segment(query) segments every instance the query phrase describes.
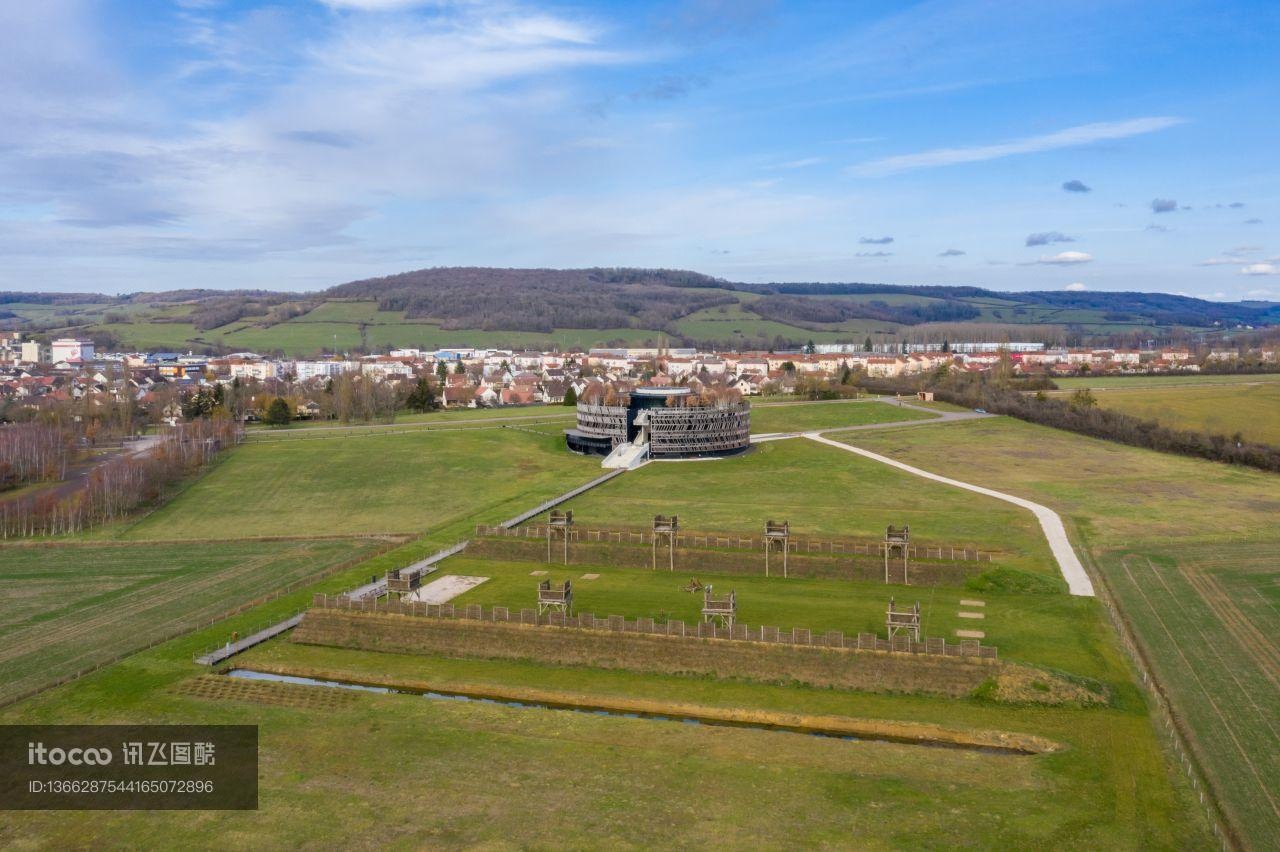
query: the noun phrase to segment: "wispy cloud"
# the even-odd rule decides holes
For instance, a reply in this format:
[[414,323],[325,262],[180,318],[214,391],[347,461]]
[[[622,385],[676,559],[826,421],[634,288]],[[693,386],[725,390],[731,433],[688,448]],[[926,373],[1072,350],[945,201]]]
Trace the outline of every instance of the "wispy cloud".
[[1043,255],[1035,262],[1039,264],[1056,265],[1073,265],[1087,263],[1093,260],[1093,256],[1087,253],[1074,251],[1067,251],[1052,255]]
[[1241,274],[1251,276],[1269,276],[1280,275],[1280,265],[1270,262],[1249,264],[1240,270]]
[[1025,240],[1025,245],[1028,247],[1048,245],[1054,243],[1067,243],[1074,242],[1075,238],[1056,231],[1029,234]]
[[877,177],[915,170],[994,160],[1016,155],[1048,151],[1091,144],[1096,142],[1126,138],[1158,131],[1183,123],[1184,119],[1168,116],[1138,118],[1122,121],[1093,123],[1073,127],[1047,134],[1022,138],[994,144],[970,147],[936,149],[919,153],[893,156],[870,161],[850,167],[849,174],[861,177]]
[[1063,289],[1069,292],[1081,292],[1087,290],[1086,285],[1082,282],[1074,282],[1066,285]]
[[861,237],[858,243],[866,245],[886,245],[894,242],[894,237],[890,236],[885,236],[881,237]]
[[883,258],[892,256],[893,252],[879,251],[875,251],[873,252],[860,252],[855,254],[855,257],[864,258]]
[[1157,198],[1150,201],[1150,207],[1153,213],[1161,214],[1175,211],[1179,208],[1176,200],[1171,199]]
[[1062,189],[1068,192],[1077,193],[1086,193],[1092,191],[1092,188],[1079,180],[1074,179],[1066,181],[1062,185]]
[[939,257],[954,257],[963,256],[967,253],[963,250],[953,248],[949,248],[938,254]]

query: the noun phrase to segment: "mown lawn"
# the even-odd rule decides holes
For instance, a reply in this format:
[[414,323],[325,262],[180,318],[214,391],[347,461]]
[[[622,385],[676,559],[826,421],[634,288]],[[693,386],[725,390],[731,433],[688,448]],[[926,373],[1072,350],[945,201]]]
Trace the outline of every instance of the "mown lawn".
[[751,432],[758,433],[801,431],[890,422],[933,419],[934,415],[876,400],[857,400],[855,401],[799,402],[788,404],[769,404],[753,406],[751,412]]
[[501,520],[601,474],[599,463],[565,451],[562,437],[495,428],[457,431],[345,436],[325,440],[251,441],[223,456],[208,473],[164,506],[133,525],[108,532],[127,538],[232,538],[240,536],[311,535],[394,532],[425,533],[482,510],[492,510],[491,520]]
[[[880,540],[887,524],[910,524],[915,541],[934,545],[965,546],[1000,552],[997,562],[1014,567],[1058,575],[1038,524],[1030,513],[1002,502],[918,478],[883,465],[803,439],[791,439],[757,445],[743,455],[708,461],[652,463],[579,497],[568,504],[580,524],[650,527],[653,515],[677,513],[684,529],[758,532],[767,519],[789,520],[796,535],[835,535]],[[913,427],[894,431],[950,432],[953,424]],[[862,403],[842,404],[857,410]]]
[[1234,822],[1256,848],[1266,848],[1280,832],[1280,724],[1280,646],[1277,642],[1280,571],[1274,556],[1280,549],[1280,479],[1273,474],[1137,449],[1001,418],[956,424],[922,434],[906,429],[848,435],[840,439],[937,472],[1040,501],[1062,513],[1075,538],[1111,588],[1179,714],[1192,731],[1199,756]]

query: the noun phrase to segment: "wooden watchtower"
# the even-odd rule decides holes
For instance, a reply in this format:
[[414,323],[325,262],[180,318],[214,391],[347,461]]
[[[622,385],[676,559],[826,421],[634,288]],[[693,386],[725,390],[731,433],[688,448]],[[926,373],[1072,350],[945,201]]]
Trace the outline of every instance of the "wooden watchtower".
[[727,596],[718,598],[713,595],[713,587],[709,584],[704,587],[704,603],[701,611],[704,623],[717,623],[732,630],[736,617],[736,592],[731,590]]
[[910,533],[909,524],[899,528],[889,524],[882,545],[884,557],[885,582],[890,583],[889,569],[891,556],[900,552],[902,561],[902,584],[909,584],[908,573],[908,559],[910,544]]
[[886,624],[888,633],[888,637],[891,642],[899,632],[905,632],[915,643],[920,641],[921,619],[919,602],[915,603],[913,608],[906,610],[899,610],[895,608],[895,600],[891,597],[887,611]]
[[552,542],[557,537],[563,539],[563,564],[568,564],[569,542],[572,534],[573,518],[572,510],[564,511],[552,510],[549,515],[546,527],[547,537],[547,561],[551,562]]
[[388,595],[394,594],[400,596],[411,592],[420,587],[422,578],[422,571],[396,568],[388,571],[386,575],[386,581]]
[[665,540],[668,552],[669,570],[674,572],[674,553],[678,531],[678,516],[674,515],[670,516],[655,515],[653,521],[652,560],[652,568],[656,571],[657,561],[657,555],[660,540]]
[[538,615],[555,609],[566,616],[572,615],[573,595],[571,581],[567,580],[561,585],[553,585],[549,579],[544,579],[539,583],[537,593]]
[[766,576],[770,576],[770,552],[776,548],[781,548],[783,567],[783,576],[786,577],[788,568],[787,562],[789,547],[789,521],[777,522],[767,519],[764,530],[765,560]]

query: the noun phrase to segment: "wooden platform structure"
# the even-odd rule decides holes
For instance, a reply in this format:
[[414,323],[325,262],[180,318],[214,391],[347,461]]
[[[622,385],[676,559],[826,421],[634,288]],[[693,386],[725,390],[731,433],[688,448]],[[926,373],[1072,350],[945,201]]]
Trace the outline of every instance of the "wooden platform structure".
[[396,568],[389,570],[386,574],[386,588],[388,595],[394,594],[401,595],[409,593],[420,587],[422,579],[422,572],[411,568]]
[[917,601],[912,608],[907,610],[899,610],[895,608],[895,599],[891,598],[887,609],[886,624],[890,643],[900,633],[908,634],[913,642],[920,642],[921,628],[920,605]]
[[669,569],[674,572],[674,555],[678,534],[678,515],[669,516],[655,515],[653,521],[652,562],[652,568],[656,571],[657,563],[657,554],[660,540],[665,540],[667,544]]
[[558,585],[554,585],[547,578],[539,583],[537,591],[537,597],[538,615],[544,614],[549,611],[557,611],[567,616],[572,615],[573,594],[571,581],[567,580]]
[[902,561],[902,584],[909,584],[908,571],[908,562],[910,547],[910,530],[909,525],[905,525],[900,528],[889,524],[882,545],[884,560],[885,583],[890,583],[890,560],[892,555],[900,553]]
[[731,630],[735,622],[737,609],[736,598],[736,592],[731,590],[727,596],[717,598],[713,594],[713,586],[708,584],[703,587],[704,601],[701,612],[704,623],[716,623]]
[[552,510],[549,515],[546,527],[547,543],[547,561],[550,562],[552,557],[552,542],[556,537],[563,539],[563,564],[568,565],[569,544],[573,523],[573,510]]
[[770,519],[766,521],[764,530],[765,560],[765,570],[766,576],[770,576],[770,553],[776,548],[780,548],[782,554],[783,576],[787,578],[787,564],[789,547],[789,521],[777,522]]

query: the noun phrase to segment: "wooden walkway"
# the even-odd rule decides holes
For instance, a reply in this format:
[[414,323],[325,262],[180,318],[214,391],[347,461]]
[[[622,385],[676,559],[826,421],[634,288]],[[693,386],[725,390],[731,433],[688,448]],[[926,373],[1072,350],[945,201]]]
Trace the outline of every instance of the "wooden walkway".
[[[215,665],[243,651],[295,627],[301,622],[304,613],[299,613],[289,618],[265,628],[243,639],[233,642],[195,658],[196,663],[209,666]],[[513,527],[624,473],[624,468],[606,474],[556,497],[501,524],[505,528]],[[470,540],[464,540],[408,566],[408,570],[419,570],[423,573],[430,573],[436,564],[465,550]],[[356,600],[371,596],[377,598],[386,592],[386,580],[373,580],[345,594],[351,599]]]
[[301,622],[304,613],[300,612],[285,620],[269,626],[257,632],[235,642],[229,642],[225,646],[195,658],[195,662],[201,665],[212,666],[237,654],[295,627]]

